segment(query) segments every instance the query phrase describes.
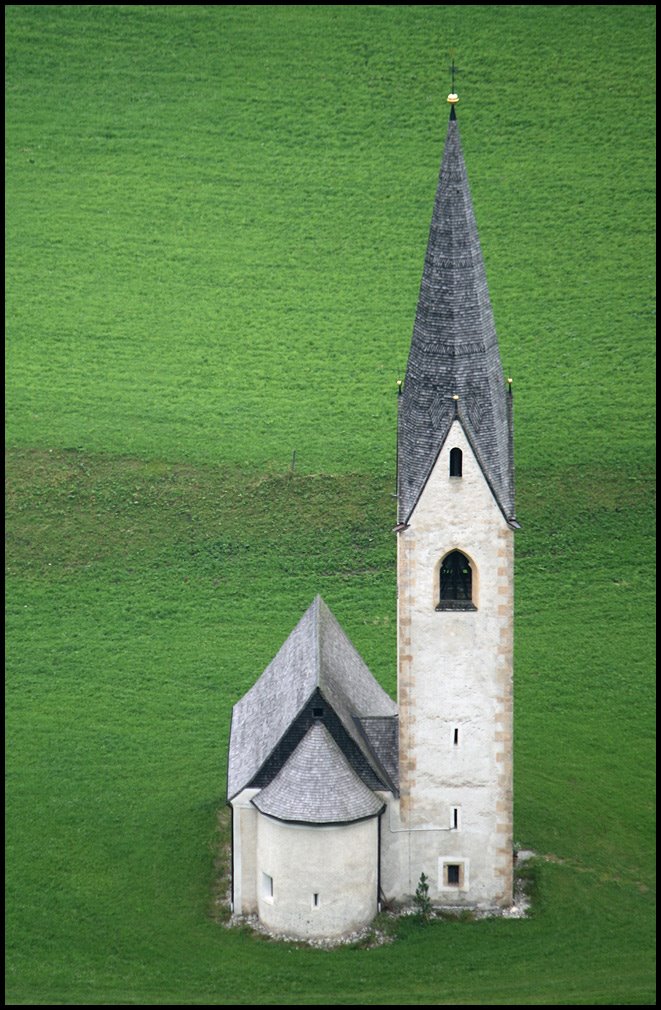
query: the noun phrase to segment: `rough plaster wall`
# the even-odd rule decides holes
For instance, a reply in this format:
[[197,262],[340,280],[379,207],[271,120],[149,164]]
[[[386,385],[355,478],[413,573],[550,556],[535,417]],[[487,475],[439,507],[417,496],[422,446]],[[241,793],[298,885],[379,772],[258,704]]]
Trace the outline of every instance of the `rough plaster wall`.
[[244,789],[231,803],[233,810],[233,896],[234,900],[233,907],[236,914],[252,914],[257,912],[256,873],[257,825],[258,812],[250,800],[260,791],[256,789]]
[[400,818],[400,801],[390,793],[380,793],[386,804],[386,809],[381,816],[381,856],[380,877],[381,889],[387,899],[398,899],[410,893],[406,885],[409,878],[409,854],[408,833]]
[[[455,422],[410,521],[410,527],[398,536],[398,695],[400,718],[400,817],[409,834],[398,835],[407,851],[408,870],[398,885],[402,894],[413,893],[422,870],[430,879],[432,896],[443,902],[465,904],[507,904],[511,899],[512,875],[512,685],[513,535],[496,504],[459,422]],[[463,551],[472,562],[476,611],[437,611],[439,563],[454,548]],[[439,880],[441,858],[466,860],[468,888],[445,888]],[[463,477],[449,478],[449,453],[454,446],[463,452]],[[452,828],[452,807],[459,807],[459,831]],[[454,744],[454,729],[459,729],[459,745]]]
[[[257,865],[259,918],[271,929],[290,935],[305,937],[340,935],[361,927],[371,921],[377,910],[377,867],[378,817],[350,824],[326,827],[284,823],[260,814],[258,821]],[[262,873],[268,874],[273,879],[273,897],[270,901],[263,893]],[[319,894],[319,907],[313,907],[313,893]]]

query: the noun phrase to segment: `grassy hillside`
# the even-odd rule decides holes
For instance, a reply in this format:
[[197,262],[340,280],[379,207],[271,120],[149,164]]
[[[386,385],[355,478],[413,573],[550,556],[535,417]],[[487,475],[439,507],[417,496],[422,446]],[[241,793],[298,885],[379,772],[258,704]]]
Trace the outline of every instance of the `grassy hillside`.
[[[653,723],[653,432],[653,6],[52,6],[8,5],[7,10],[7,774],[8,1002],[15,1004],[643,1004],[654,1002]],[[460,125],[502,353],[516,396],[518,508],[516,591],[515,835],[539,853],[534,914],[528,920],[403,925],[394,945],[374,950],[303,951],[224,929],[214,915],[215,858],[228,830],[222,816],[230,707],[261,672],[317,592],[323,595],[382,684],[395,691],[395,602],[393,504],[396,381],[404,372],[447,117],[448,51],[457,51]]]

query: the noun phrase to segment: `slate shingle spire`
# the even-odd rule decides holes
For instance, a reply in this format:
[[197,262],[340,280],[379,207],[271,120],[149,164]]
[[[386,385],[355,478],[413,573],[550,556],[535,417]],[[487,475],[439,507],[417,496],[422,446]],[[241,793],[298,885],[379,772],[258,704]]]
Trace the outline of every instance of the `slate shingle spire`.
[[515,527],[511,419],[511,392],[506,391],[482,256],[453,103],[439,177],[405,381],[399,401],[398,430],[398,518],[403,524],[409,520],[455,417],[460,420],[484,474],[506,519]]

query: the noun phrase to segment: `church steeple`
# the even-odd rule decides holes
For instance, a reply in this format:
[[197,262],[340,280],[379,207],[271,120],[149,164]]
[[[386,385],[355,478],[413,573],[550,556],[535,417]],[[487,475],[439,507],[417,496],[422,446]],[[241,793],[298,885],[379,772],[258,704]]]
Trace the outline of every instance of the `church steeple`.
[[408,523],[454,420],[459,419],[500,509],[510,525],[515,526],[510,391],[506,391],[482,256],[455,111],[456,93],[448,97],[452,107],[439,177],[405,381],[399,403],[398,432],[398,522]]
[[435,201],[405,381],[398,403],[398,487],[397,562],[399,753],[399,809],[402,827],[408,830],[406,864],[408,893],[412,893],[422,871],[434,882],[434,900],[442,904],[504,906],[512,901],[512,707],[514,510],[510,396],[504,381],[483,261],[460,142],[453,87],[449,125]]

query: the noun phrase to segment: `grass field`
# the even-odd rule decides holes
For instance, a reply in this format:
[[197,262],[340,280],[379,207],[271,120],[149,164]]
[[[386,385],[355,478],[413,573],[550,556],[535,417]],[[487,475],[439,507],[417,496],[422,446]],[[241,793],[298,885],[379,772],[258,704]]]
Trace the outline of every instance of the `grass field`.
[[[654,1003],[654,768],[653,97],[655,12],[653,6],[312,6],[8,5],[6,9],[7,389],[7,1001],[11,1004],[629,1005]],[[517,921],[402,923],[392,946],[327,952],[276,944],[222,927],[214,910],[218,854],[228,834],[223,810],[230,707],[261,672],[319,591],[385,688],[395,692],[394,462],[396,385],[405,368],[447,116],[448,50],[457,52],[460,126],[503,358],[515,390],[518,502],[515,682],[515,836],[537,853],[533,915]]]

